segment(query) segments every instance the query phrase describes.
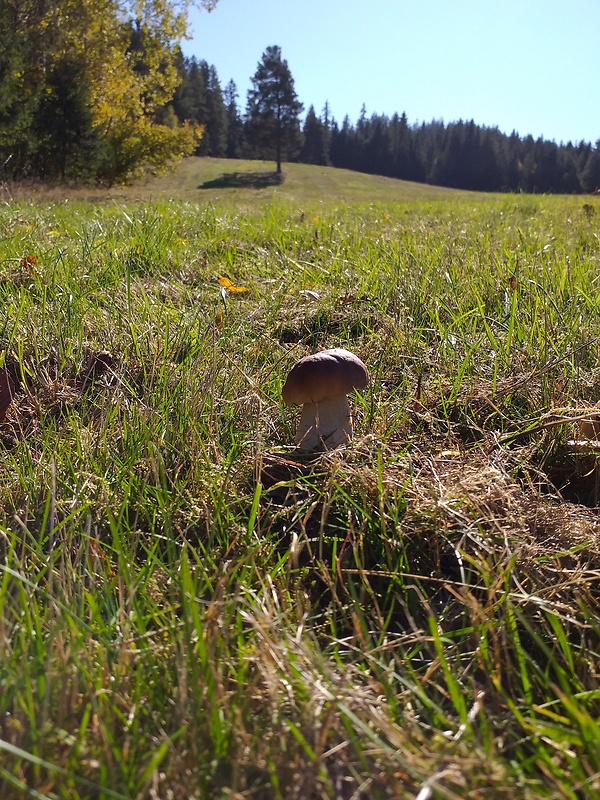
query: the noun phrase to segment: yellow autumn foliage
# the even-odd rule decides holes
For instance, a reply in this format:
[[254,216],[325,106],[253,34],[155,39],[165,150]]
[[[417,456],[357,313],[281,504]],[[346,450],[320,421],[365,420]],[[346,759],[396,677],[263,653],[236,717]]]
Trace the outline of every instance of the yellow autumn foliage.
[[28,70],[32,80],[22,82],[21,95],[34,93],[57,64],[77,63],[78,77],[85,86],[93,130],[102,142],[101,177],[109,181],[125,179],[146,163],[158,168],[180,157],[191,154],[197,146],[202,134],[201,126],[158,124],[155,114],[172,99],[179,80],[175,62],[176,49],[187,29],[187,4],[172,0],[58,0],[46,5],[32,0],[24,0],[15,8],[21,37],[31,51],[29,60],[36,68]]

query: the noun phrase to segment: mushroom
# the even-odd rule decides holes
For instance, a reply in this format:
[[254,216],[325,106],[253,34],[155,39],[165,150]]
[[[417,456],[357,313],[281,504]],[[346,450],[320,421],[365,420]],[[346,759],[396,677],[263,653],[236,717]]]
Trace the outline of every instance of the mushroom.
[[291,369],[282,391],[283,400],[288,405],[302,405],[302,411],[295,438],[295,444],[305,450],[332,449],[346,443],[352,438],[353,428],[346,394],[354,389],[364,389],[368,382],[368,372],[364,363],[352,353],[342,348],[334,348],[301,358]]

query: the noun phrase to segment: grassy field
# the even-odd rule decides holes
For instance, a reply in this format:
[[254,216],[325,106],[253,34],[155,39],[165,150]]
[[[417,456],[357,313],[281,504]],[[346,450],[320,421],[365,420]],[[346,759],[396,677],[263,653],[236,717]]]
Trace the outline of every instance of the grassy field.
[[[269,165],[188,161],[171,177],[122,190],[69,195],[4,187],[0,215],[1,358],[16,387],[0,431],[0,798],[199,798],[419,798],[600,798],[599,436],[600,358],[600,203],[597,199],[474,195],[297,165],[286,166],[284,183],[275,183]],[[348,447],[312,458],[292,448],[297,412],[283,405],[280,392],[288,370],[303,354],[334,346],[348,347],[368,365],[369,388],[351,397],[356,437]]]
[[217,205],[236,211],[253,210],[273,201],[321,207],[332,202],[347,203],[390,203],[409,200],[429,200],[476,196],[472,193],[358,173],[353,171],[289,163],[284,165],[282,180],[275,172],[275,163],[268,162],[205,158],[189,158],[181,161],[166,175],[136,182],[129,186],[107,189],[85,188],[73,189],[66,193],[63,187],[51,187],[40,185],[6,186],[3,193],[0,182],[0,196],[20,200],[36,200],[46,202],[60,202],[66,197],[72,200],[104,203],[111,201],[131,203],[175,200]]

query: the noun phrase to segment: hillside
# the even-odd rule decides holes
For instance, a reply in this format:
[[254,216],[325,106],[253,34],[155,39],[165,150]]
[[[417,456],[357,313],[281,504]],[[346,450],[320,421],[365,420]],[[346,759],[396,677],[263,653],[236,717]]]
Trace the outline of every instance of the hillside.
[[288,163],[284,165],[283,180],[279,181],[272,162],[191,157],[181,161],[166,175],[135,182],[131,186],[106,189],[70,189],[60,186],[50,188],[42,186],[4,186],[2,194],[17,199],[59,200],[68,197],[72,199],[139,201],[164,198],[192,201],[255,206],[265,201],[271,201],[275,191],[278,198],[288,202],[301,204],[323,201],[351,203],[386,203],[413,200],[440,200],[446,198],[455,198],[469,194],[461,191],[360,173],[348,170],[302,164]]

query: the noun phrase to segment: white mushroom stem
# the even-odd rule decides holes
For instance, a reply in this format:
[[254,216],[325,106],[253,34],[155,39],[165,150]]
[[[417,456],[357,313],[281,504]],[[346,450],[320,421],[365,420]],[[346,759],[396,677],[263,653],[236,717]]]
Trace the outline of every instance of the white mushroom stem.
[[333,449],[350,441],[353,435],[353,430],[349,406],[346,395],[317,403],[307,403],[303,405],[300,419],[297,430],[295,440],[297,447],[308,450],[326,450]]

